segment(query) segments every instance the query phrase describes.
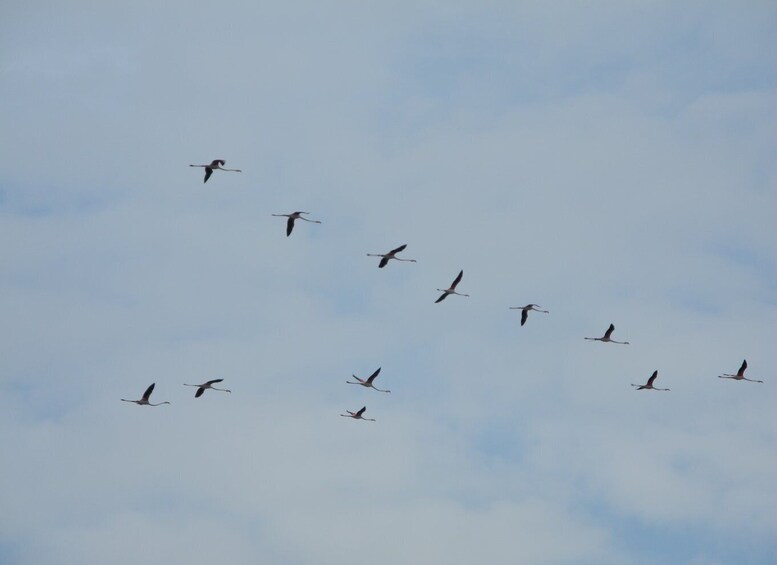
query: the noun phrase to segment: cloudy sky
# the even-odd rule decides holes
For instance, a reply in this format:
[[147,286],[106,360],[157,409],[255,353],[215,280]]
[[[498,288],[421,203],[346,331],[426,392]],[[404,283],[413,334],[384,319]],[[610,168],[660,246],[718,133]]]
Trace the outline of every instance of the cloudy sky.
[[[772,2],[601,1],[589,2],[44,2],[6,2],[0,22],[0,202],[2,308],[0,382],[0,564],[158,563],[387,564],[771,564],[777,560],[777,374],[776,81],[774,53],[777,10]],[[405,244],[407,261],[380,269],[367,255]],[[210,392],[198,399],[183,385],[221,377],[233,394]],[[366,376],[380,366],[383,394],[344,383],[353,374]],[[219,157],[243,173],[215,172],[206,185],[196,165]],[[288,239],[280,213],[306,209],[321,225],[299,222]],[[155,409],[126,403],[156,381],[153,400],[173,403]],[[583,341],[583,336],[600,336],[611,322],[628,346]],[[551,313],[532,313],[524,328],[510,307],[535,302]],[[745,357],[756,384],[716,378],[736,371]],[[433,302],[462,268],[461,296]],[[663,392],[633,390],[657,369]],[[373,424],[338,417],[365,404]]]

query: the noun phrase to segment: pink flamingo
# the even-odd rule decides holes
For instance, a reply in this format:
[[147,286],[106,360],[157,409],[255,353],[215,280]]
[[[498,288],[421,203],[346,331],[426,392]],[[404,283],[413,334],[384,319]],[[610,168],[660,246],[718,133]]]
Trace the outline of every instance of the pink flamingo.
[[631,386],[635,387],[639,390],[648,389],[660,391],[668,391],[671,389],[661,389],[653,387],[653,383],[657,377],[659,371],[655,370],[645,385],[641,385],[633,384]]
[[190,167],[201,167],[205,169],[204,183],[208,181],[214,170],[219,170],[233,172],[243,172],[238,169],[226,169],[222,167],[225,165],[225,160],[221,159],[217,159],[212,161],[209,165],[197,165],[191,164]]
[[539,305],[533,304],[529,304],[522,307],[509,307],[509,309],[518,309],[522,310],[521,321],[521,327],[525,324],[527,320],[529,311],[534,311],[546,313],[549,313],[549,311],[540,309]]
[[388,264],[389,260],[393,259],[398,261],[415,262],[417,261],[414,259],[405,259],[397,257],[396,258],[396,254],[404,250],[407,246],[407,244],[404,244],[384,254],[374,254],[368,253],[367,256],[380,257],[382,258],[379,264],[379,268],[384,268]]
[[302,214],[309,214],[309,212],[297,211],[290,214],[272,214],[272,216],[281,217],[288,217],[286,233],[287,237],[291,234],[294,227],[295,220],[300,219],[308,222],[313,223],[321,224],[321,222],[316,220],[311,220],[303,217]]
[[211,386],[214,384],[219,383],[223,381],[223,379],[214,379],[199,385],[188,384],[184,384],[184,386],[199,387],[195,394],[195,398],[199,398],[204,392],[207,389],[226,392],[231,393],[231,390],[218,388]]
[[748,366],[746,360],[744,360],[736,375],[726,374],[720,375],[719,378],[731,379],[736,380],[745,380],[750,382],[763,383],[763,381],[759,380],[755,380],[744,377],[744,373]]
[[356,380],[358,382],[346,381],[347,384],[354,384],[363,386],[367,388],[372,388],[377,391],[386,393],[390,393],[390,390],[385,390],[379,389],[374,386],[374,380],[379,374],[382,368],[378,368],[372,375],[365,380],[360,378],[355,375],[352,375]]
[[135,403],[139,405],[156,406],[167,404],[171,403],[166,401],[157,404],[153,404],[149,402],[150,395],[151,395],[155,387],[155,383],[152,383],[146,390],[140,400],[133,400],[121,399],[122,401]]
[[588,340],[592,340],[605,342],[609,342],[619,344],[629,344],[629,342],[621,342],[613,340],[610,337],[613,332],[615,328],[614,324],[611,323],[609,327],[602,338],[597,338],[585,337],[584,339]]
[[366,405],[356,412],[352,412],[347,410],[348,414],[342,414],[339,416],[354,418],[352,419],[357,419],[375,422],[377,420],[373,419],[365,418],[362,416],[366,409]]
[[439,291],[444,293],[434,302],[438,303],[445,299],[449,295],[454,294],[462,296],[469,297],[469,295],[456,292],[455,290],[457,286],[461,280],[463,276],[463,271],[462,269],[448,289],[436,289]]

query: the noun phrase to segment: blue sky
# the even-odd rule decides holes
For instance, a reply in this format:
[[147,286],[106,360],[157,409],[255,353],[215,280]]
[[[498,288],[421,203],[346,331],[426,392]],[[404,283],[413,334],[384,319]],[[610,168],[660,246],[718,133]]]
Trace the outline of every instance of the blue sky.
[[[3,233],[0,435],[5,455],[0,476],[0,559],[4,563],[339,563],[354,557],[369,563],[711,564],[775,562],[775,336],[775,208],[775,9],[770,3],[566,2],[260,4],[236,1],[219,4],[109,4],[33,2],[8,7],[0,24],[0,228]],[[392,263],[381,271],[367,255],[403,245],[418,263]],[[307,209],[322,225],[299,223],[290,238],[274,214]],[[190,165],[219,158],[244,173],[215,173],[206,185]],[[209,393],[197,400],[183,384],[221,377],[233,394]],[[364,377],[380,366],[385,395],[344,384],[352,373]],[[761,385],[715,378],[736,371],[744,357]],[[585,342],[582,337],[601,335],[611,322],[628,346]],[[154,400],[173,402],[157,409],[128,405],[155,381]],[[509,306],[539,302],[550,314],[533,313],[524,327]],[[655,370],[668,393],[632,390]],[[461,296],[433,302],[462,268]],[[377,422],[353,422],[337,415],[364,405]]]

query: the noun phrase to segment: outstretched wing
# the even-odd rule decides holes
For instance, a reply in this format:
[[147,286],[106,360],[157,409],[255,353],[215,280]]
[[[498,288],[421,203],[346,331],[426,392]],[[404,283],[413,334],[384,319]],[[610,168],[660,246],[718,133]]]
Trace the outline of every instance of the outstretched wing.
[[521,322],[521,326],[522,326],[526,323],[528,316],[528,312],[525,308],[523,311],[522,309]]
[[654,371],[650,378],[648,379],[647,384],[646,386],[650,387],[651,385],[652,387],[653,383],[657,377],[658,371]]
[[389,258],[387,257],[383,257],[380,262],[379,264],[379,268],[383,268],[384,267],[388,264]]
[[609,339],[615,328],[614,324],[611,323],[609,327],[605,333],[603,337],[605,338],[603,339]]
[[366,406],[365,406],[360,409],[360,410],[356,412],[355,416],[358,418],[359,417],[365,412],[366,408]]
[[213,380],[208,381],[204,384],[207,386],[209,386],[223,381],[223,379],[215,379]]
[[146,390],[143,395],[141,399],[148,401],[155,387],[155,383],[152,383]]
[[434,302],[437,303],[438,303],[444,300],[448,295],[448,293],[444,293]]
[[453,282],[451,286],[451,289],[455,289],[461,280],[463,276],[463,271],[462,269],[456,278]]
[[209,167],[205,167],[205,170],[204,183],[207,182],[211,175],[212,175],[213,169]]
[[404,250],[407,246],[407,244],[404,244],[390,251],[390,254],[395,254]]
[[369,377],[368,378],[366,382],[371,384],[373,381],[379,374],[381,370],[381,368],[379,368]]
[[291,234],[294,226],[295,219],[291,217],[289,217],[287,221],[287,226],[286,233],[287,237]]
[[195,394],[195,398],[198,398],[203,395],[204,391],[205,391],[205,387],[199,387],[196,392]]
[[743,376],[745,371],[747,368],[747,364],[746,360],[743,360],[743,362],[737,374],[739,376]]

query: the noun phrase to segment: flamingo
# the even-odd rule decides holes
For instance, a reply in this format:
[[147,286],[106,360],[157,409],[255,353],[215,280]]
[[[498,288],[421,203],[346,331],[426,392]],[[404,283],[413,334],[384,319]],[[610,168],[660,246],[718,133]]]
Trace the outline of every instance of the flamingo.
[[195,398],[199,398],[203,394],[206,389],[221,391],[231,393],[231,390],[225,389],[221,389],[211,386],[214,384],[219,383],[223,381],[223,379],[214,379],[198,385],[194,384],[183,384],[186,386],[199,387],[195,394]]
[[352,412],[348,410],[345,411],[349,414],[342,414],[339,416],[354,418],[352,419],[357,419],[375,422],[377,420],[373,419],[365,418],[362,416],[366,409],[366,405],[356,412]]
[[629,344],[629,342],[621,342],[613,340],[610,337],[613,332],[615,328],[614,324],[611,323],[609,327],[602,338],[596,338],[586,337],[583,339],[596,341],[609,342],[619,344]]
[[359,382],[346,381],[347,384],[354,384],[363,386],[367,388],[372,388],[380,392],[389,393],[392,391],[388,390],[377,389],[373,382],[380,372],[382,368],[378,368],[372,375],[365,380],[361,379],[355,375],[351,375]]
[[396,257],[396,254],[404,250],[407,246],[407,244],[404,244],[384,254],[372,254],[368,253],[367,256],[371,256],[382,257],[382,258],[379,264],[379,268],[383,268],[388,264],[389,260],[393,259],[399,261],[414,262],[418,262],[414,259],[405,259]]
[[272,214],[272,216],[281,217],[287,217],[287,228],[286,232],[287,238],[291,234],[294,227],[295,220],[300,219],[312,223],[316,223],[321,224],[321,222],[316,220],[311,220],[303,217],[302,214],[309,214],[309,212],[297,211],[290,214]]
[[749,379],[744,377],[744,373],[747,368],[747,361],[743,359],[743,362],[736,375],[726,374],[720,375],[719,378],[731,379],[736,380],[744,380],[752,382],[763,383],[763,381],[759,380]]
[[463,276],[463,271],[462,269],[451,285],[448,289],[436,289],[439,291],[444,293],[434,302],[438,303],[445,299],[449,294],[454,294],[462,296],[469,297],[469,295],[456,292],[455,289],[461,280]]
[[218,170],[234,172],[243,172],[238,169],[226,169],[222,167],[225,165],[225,160],[221,159],[217,159],[212,161],[209,165],[198,165],[190,164],[190,167],[200,167],[205,168],[204,184],[208,180],[212,174],[213,170],[219,169]]
[[167,401],[156,404],[149,403],[149,398],[153,391],[156,383],[152,383],[146,390],[140,400],[133,400],[121,399],[122,401],[135,403],[139,405],[158,406],[165,404],[171,404]]
[[549,311],[540,309],[539,305],[533,304],[529,304],[522,307],[509,307],[509,309],[518,309],[522,310],[521,321],[521,327],[525,324],[527,320],[529,311],[534,311],[546,313],[549,313]]
[[653,387],[653,383],[657,377],[659,371],[655,370],[648,380],[646,384],[642,385],[632,384],[631,386],[635,387],[639,390],[648,389],[660,391],[668,391],[671,389],[661,389]]

